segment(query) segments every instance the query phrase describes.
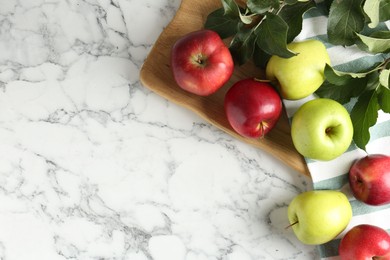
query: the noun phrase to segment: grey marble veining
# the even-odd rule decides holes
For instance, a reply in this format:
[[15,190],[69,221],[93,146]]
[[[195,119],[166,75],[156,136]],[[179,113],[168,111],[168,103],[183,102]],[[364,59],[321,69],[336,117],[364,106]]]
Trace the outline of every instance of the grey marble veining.
[[286,208],[293,196],[310,187],[310,181],[282,164],[268,154],[233,139],[190,112],[167,101],[143,87],[139,81],[140,69],[155,40],[174,15],[179,5],[180,0],[1,0],[0,6],[0,258],[6,260],[35,259],[44,260],[69,259],[200,260],[315,259],[315,248],[302,245],[289,230],[284,229],[287,225]]

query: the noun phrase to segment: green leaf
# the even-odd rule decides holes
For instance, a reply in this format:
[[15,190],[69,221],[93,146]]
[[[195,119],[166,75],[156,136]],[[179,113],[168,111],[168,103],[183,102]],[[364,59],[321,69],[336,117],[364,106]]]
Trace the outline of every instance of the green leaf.
[[327,13],[328,14],[329,14],[331,5],[333,1],[334,0],[324,0],[325,9]]
[[255,47],[253,57],[253,61],[255,65],[256,66],[261,68],[266,69],[266,66],[268,62],[271,57],[271,55],[265,52],[256,44],[255,43]]
[[284,0],[285,4],[290,5],[296,4],[298,1],[301,2],[312,1],[310,0],[302,0],[304,1],[300,0],[285,0],[285,2]]
[[240,13],[239,17],[240,17],[241,22],[248,25],[252,23],[253,21],[252,17],[254,16],[252,15],[247,15]]
[[359,97],[351,112],[351,119],[353,124],[354,130],[354,134],[353,139],[356,145],[360,148],[364,150],[366,146],[370,139],[369,128],[373,126],[377,122],[378,112],[379,106],[377,93],[375,89],[368,91],[366,91],[361,95]]
[[[339,102],[339,103],[344,104],[348,103],[351,99],[353,95],[352,94],[354,88],[352,83],[348,85],[341,86],[333,84],[328,81],[325,81],[321,86],[315,93],[318,96],[322,98],[327,98],[332,99]],[[359,85],[364,88],[364,84]]]
[[315,93],[318,97],[329,98],[335,100],[342,104],[346,104],[353,98],[358,96],[366,89],[368,82],[368,78],[364,77],[365,78],[353,78],[348,75],[346,75],[339,78],[335,78],[327,79]]
[[390,20],[390,1],[388,0],[380,0],[379,15],[379,21],[382,22]]
[[229,16],[233,18],[235,18],[239,17],[240,12],[239,8],[237,4],[234,0],[221,0],[225,16]]
[[328,64],[325,65],[324,74],[326,80],[335,85],[340,86],[347,84],[348,81],[351,80],[352,76],[348,73],[346,73],[340,72],[334,69]]
[[288,26],[281,17],[271,13],[267,13],[265,18],[260,25],[256,28],[255,33],[257,35],[257,39],[256,43],[262,50],[271,55],[276,55],[285,58],[289,58],[296,55],[296,54],[287,49],[287,36]]
[[266,12],[271,10],[272,9],[278,9],[279,7],[279,0],[248,0],[247,2],[247,6],[252,13],[261,14],[266,13]]
[[380,107],[384,112],[389,113],[390,113],[390,89],[385,87],[386,86],[381,86],[380,89],[378,99]]
[[390,32],[377,32],[368,36],[367,36],[357,33],[357,35],[367,48],[368,51],[374,53],[385,53],[390,51]]
[[329,77],[330,81],[331,79],[331,77],[339,77],[344,76],[346,75],[351,77],[352,78],[361,78],[365,77],[373,72],[378,71],[386,62],[386,60],[382,62],[378,62],[367,68],[366,69],[359,72],[348,72],[340,71],[336,70],[327,64],[326,63],[325,72],[324,70],[325,77]]
[[327,30],[329,42],[335,45],[345,45],[349,46],[354,44],[356,39],[357,39],[356,32],[360,32],[364,28],[365,22],[365,18],[364,13],[361,6],[362,0],[336,0],[332,2],[330,10],[328,19]]
[[216,32],[220,35],[220,37],[224,39],[236,34],[238,26],[240,22],[239,18],[234,18],[227,16],[224,15],[224,10],[225,9],[221,8],[210,13],[207,18],[204,26],[207,30],[208,29],[212,30]]
[[379,77],[379,81],[381,85],[387,88],[390,88],[390,71],[389,69],[385,69],[381,71]]
[[380,85],[379,78],[379,71],[375,71],[367,75],[367,85],[366,89],[369,90],[376,90],[378,89]]
[[374,32],[369,36],[372,37],[380,39],[390,39],[390,31],[376,31]]
[[375,28],[379,23],[379,12],[380,0],[366,0],[363,6],[363,9],[364,11],[370,19],[371,21],[372,22],[367,25],[371,28]]
[[367,24],[370,28],[374,28],[378,26],[379,22],[389,20],[390,18],[390,1],[386,0],[366,0],[363,6],[364,11],[370,19],[371,22]]
[[254,34],[254,30],[252,29],[245,28],[244,26],[240,26],[239,30],[233,38],[230,44],[229,48],[235,61],[240,65],[244,64],[246,62],[252,57],[254,52],[256,39],[256,35]]
[[288,43],[294,40],[295,37],[301,32],[302,28],[303,17],[304,13],[313,8],[316,6],[314,2],[310,1],[306,1],[308,2],[297,2],[296,4],[290,5],[286,5],[279,13],[279,15],[286,23],[289,26],[287,34],[287,41]]

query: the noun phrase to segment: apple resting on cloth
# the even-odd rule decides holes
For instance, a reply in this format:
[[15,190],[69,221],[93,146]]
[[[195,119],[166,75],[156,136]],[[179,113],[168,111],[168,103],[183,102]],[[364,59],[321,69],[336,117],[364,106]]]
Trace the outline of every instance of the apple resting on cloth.
[[390,260],[390,236],[387,231],[377,226],[366,224],[362,224],[353,227],[345,234],[340,243],[339,248],[339,255],[341,260],[369,260],[373,259],[380,260]]
[[353,125],[348,111],[338,102],[327,98],[318,98],[307,102],[300,107],[293,116],[291,127],[291,134],[294,146],[300,154],[308,158],[317,160],[328,161],[336,158],[345,152],[349,147],[352,141],[353,135]]
[[230,124],[236,132],[243,136],[251,138],[256,138],[265,136],[276,124],[282,112],[282,102],[279,95],[272,85],[266,82],[261,82],[254,79],[244,79],[236,82],[225,94],[224,105],[225,113]]
[[266,75],[269,80],[273,81],[277,81],[276,85],[280,88],[281,95],[284,99],[293,100],[301,99],[308,96],[316,91],[321,86],[325,79],[324,74],[325,65],[330,63],[329,55],[323,43],[317,40],[305,40],[307,41],[289,43],[287,46],[291,51],[297,53],[297,55],[290,58],[283,58],[275,55],[271,57],[266,67]]
[[225,84],[230,78],[234,69],[234,64],[233,59],[229,50],[220,37],[216,32],[209,30],[200,30],[186,34],[176,41],[171,50],[171,66],[174,78],[178,85],[185,90],[198,95],[205,96],[212,94]]
[[371,154],[373,155],[368,155],[355,161],[352,165],[349,171],[349,183],[353,194],[356,199],[369,205],[376,206],[382,205],[390,203],[390,156],[379,154]]
[[288,210],[288,218],[295,234],[299,240],[305,244],[318,245],[328,242],[333,239],[345,229],[349,223],[352,217],[352,208],[345,194],[335,190],[317,190],[304,192],[296,196],[289,205]]

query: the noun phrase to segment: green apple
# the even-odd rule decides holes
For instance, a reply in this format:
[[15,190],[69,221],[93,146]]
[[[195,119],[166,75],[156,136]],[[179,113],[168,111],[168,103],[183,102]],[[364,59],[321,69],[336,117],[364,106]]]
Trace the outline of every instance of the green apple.
[[271,82],[275,82],[279,89],[282,97],[289,100],[296,100],[301,99],[310,95],[316,91],[321,86],[325,79],[324,74],[324,69],[326,64],[330,64],[330,59],[327,50],[323,43],[317,40],[308,40],[304,41],[288,43],[287,47],[298,55],[289,58],[283,58],[275,55],[271,57],[266,67],[266,76]]
[[323,98],[317,98],[304,103],[296,112],[293,116],[291,124],[291,135],[294,146],[299,153],[305,157],[312,159],[326,161],[333,160],[345,152],[349,147],[352,141],[353,135],[353,125],[348,111],[338,102],[331,99]]
[[352,217],[352,207],[346,195],[339,191],[333,190],[319,190],[304,192],[296,196],[290,203],[288,207],[288,217],[290,224],[297,238],[304,244],[317,245],[331,241],[347,227]]

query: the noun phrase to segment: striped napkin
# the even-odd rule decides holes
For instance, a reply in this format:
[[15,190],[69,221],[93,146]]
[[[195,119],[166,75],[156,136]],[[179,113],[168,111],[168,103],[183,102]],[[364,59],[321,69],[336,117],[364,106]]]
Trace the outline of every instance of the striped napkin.
[[[390,205],[382,206],[368,206],[354,199],[348,184],[348,171],[353,161],[368,154],[380,153],[390,155],[390,115],[379,111],[379,115],[377,123],[374,127],[370,128],[370,141],[366,148],[367,153],[352,144],[344,154],[334,160],[325,162],[321,161],[317,161],[305,158],[312,178],[314,190],[330,189],[339,190],[347,195],[353,208],[353,217],[349,225],[344,232],[331,242],[318,246],[319,254],[322,259],[338,259],[338,246],[341,238],[351,227],[363,223],[376,225],[382,227],[390,232]],[[383,55],[372,55],[362,51],[355,46],[348,47],[336,46],[331,45],[327,40],[327,18],[321,9],[312,9],[305,14],[302,31],[295,40],[316,39],[322,41],[326,46],[330,56],[332,65],[335,69],[343,71],[356,71],[366,68],[379,61],[383,61]],[[302,100],[294,101],[283,100],[290,120],[297,109],[304,103],[311,99],[315,98],[315,96],[311,96]]]

